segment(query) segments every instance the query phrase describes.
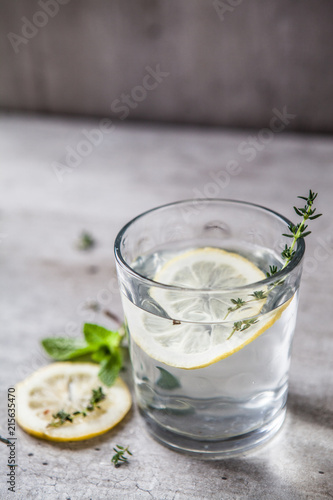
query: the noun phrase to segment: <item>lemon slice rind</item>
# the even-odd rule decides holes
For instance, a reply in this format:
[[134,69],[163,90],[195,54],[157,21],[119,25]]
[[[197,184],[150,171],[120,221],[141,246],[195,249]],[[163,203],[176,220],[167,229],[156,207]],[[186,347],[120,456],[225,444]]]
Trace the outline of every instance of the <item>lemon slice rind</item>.
[[[127,302],[125,306],[125,311],[127,311],[127,318],[131,315],[131,320],[129,323],[130,331],[134,341],[146,354],[157,361],[169,366],[188,370],[193,369],[203,368],[213,364],[234,354],[256,339],[271,327],[281,316],[288,307],[293,299],[293,297],[270,313],[259,319],[258,324],[253,325],[245,331],[236,331],[231,338],[227,340],[232,328],[232,324],[228,323],[222,335],[222,340],[220,345],[216,344],[211,348],[200,352],[188,353],[181,352],[182,340],[178,343],[173,341],[172,335],[181,337],[183,332],[188,335],[192,335],[194,344],[196,340],[194,337],[195,331],[191,331],[191,325],[187,323],[183,323],[175,326],[171,320],[162,319],[163,322],[168,321],[168,329],[166,325],[162,332],[155,334],[150,334],[147,331],[147,320],[151,322],[151,315],[136,308],[133,304]],[[131,330],[130,326],[132,322],[137,324]],[[200,339],[201,334],[199,330],[198,335]],[[198,329],[203,328],[199,324]]]
[[[16,391],[18,404],[16,417],[19,425],[28,433],[36,437],[53,441],[76,441],[88,439],[104,433],[119,423],[131,408],[131,395],[126,385],[119,377],[110,388],[102,384],[98,377],[99,365],[91,363],[67,362],[56,362],[41,368],[16,385]],[[68,422],[58,427],[47,426],[53,420],[52,415],[63,409],[69,413],[84,409],[89,402],[92,389],[96,389],[101,386],[107,398],[99,403],[100,409],[95,408],[92,412],[88,412],[87,417],[79,416],[74,418],[72,423]],[[74,393],[72,402],[71,392]]]
[[[265,274],[249,260],[236,253],[217,248],[205,247],[184,252],[167,262],[154,276],[154,281],[170,285],[179,286],[186,289],[183,297],[180,290],[169,290],[168,288],[152,287],[150,291],[151,296],[167,313],[171,317],[175,319],[205,322],[222,321],[230,305],[230,299],[235,297],[225,292],[229,289],[234,289],[262,281],[266,278]],[[265,301],[254,301],[246,306],[246,316],[250,317],[259,314]],[[218,301],[218,310],[215,315],[210,305],[209,311],[205,310],[207,303],[199,298],[205,295],[206,290]],[[239,291],[237,296],[244,299],[248,298],[248,291]],[[239,319],[239,310],[232,316],[235,321]],[[241,314],[245,311],[243,307]]]
[[[265,279],[265,274],[253,263],[241,255],[231,251],[213,247],[205,247],[189,250],[184,252],[166,262],[162,268],[154,275],[154,280],[161,283],[170,284],[170,275],[174,275],[177,268],[181,268],[185,265],[190,266],[198,262],[198,255],[201,262],[214,262],[215,265],[234,265],[237,269],[237,273],[243,277],[247,274],[247,284],[256,282]],[[228,288],[228,283],[224,281],[224,287]],[[200,283],[198,287],[202,288],[202,283]],[[187,285],[183,282],[183,286],[187,287]],[[234,282],[232,287],[235,287]]]
[[[152,286],[149,293],[151,297],[167,314],[171,319],[152,314],[140,309],[124,297],[123,303],[130,333],[135,343],[150,357],[169,366],[185,369],[196,369],[206,367],[230,356],[240,350],[260,336],[278,320],[291,303],[292,298],[269,313],[260,314],[267,300],[252,300],[249,304],[229,313],[228,308],[232,304],[230,298],[247,300],[251,297],[246,289],[239,292],[225,292],[224,288],[232,289],[253,283],[253,290],[256,283],[265,279],[265,274],[250,261],[235,253],[216,248],[207,247],[184,252],[167,262],[154,276],[154,281],[189,289],[184,291]],[[231,337],[234,322],[253,317],[257,322],[243,331],[235,331]],[[220,281],[221,286],[217,291],[214,285]],[[268,288],[261,285],[260,289],[266,292]],[[215,292],[207,296],[206,289]],[[215,306],[210,306],[215,300]]]

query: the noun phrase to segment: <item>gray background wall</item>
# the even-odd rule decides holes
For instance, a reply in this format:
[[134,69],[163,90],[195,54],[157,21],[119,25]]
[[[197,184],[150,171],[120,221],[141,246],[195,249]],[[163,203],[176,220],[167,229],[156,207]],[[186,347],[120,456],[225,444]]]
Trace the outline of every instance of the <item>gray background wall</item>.
[[[285,105],[288,112],[296,115],[288,129],[329,132],[333,130],[333,2],[329,0],[65,0],[2,0],[0,4],[1,53],[0,104],[4,109],[92,115],[121,118],[120,113],[111,111],[112,103],[141,84],[147,72],[146,67],[156,68],[157,63],[169,75],[130,110],[129,119],[157,120],[240,127],[261,127],[268,124],[274,108],[282,110]],[[25,28],[31,21],[30,30]]]

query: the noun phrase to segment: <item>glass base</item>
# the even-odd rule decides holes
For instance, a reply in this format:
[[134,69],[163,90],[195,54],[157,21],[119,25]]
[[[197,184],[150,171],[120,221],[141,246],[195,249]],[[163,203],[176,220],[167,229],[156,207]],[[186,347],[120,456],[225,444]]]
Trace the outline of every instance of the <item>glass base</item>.
[[238,456],[251,451],[269,441],[280,429],[284,421],[286,413],[286,407],[283,407],[273,420],[258,429],[245,434],[226,439],[215,441],[203,441],[183,436],[169,430],[159,425],[140,409],[140,412],[144,419],[150,434],[160,443],[176,451],[199,459],[210,460],[214,460]]

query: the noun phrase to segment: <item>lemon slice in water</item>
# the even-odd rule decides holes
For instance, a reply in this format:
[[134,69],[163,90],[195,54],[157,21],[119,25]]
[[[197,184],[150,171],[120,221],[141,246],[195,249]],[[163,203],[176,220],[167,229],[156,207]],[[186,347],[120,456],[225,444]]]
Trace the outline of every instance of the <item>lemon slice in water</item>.
[[[265,279],[265,274],[249,260],[235,253],[216,248],[207,247],[184,252],[166,263],[153,278],[155,282],[187,288],[184,292],[160,287],[151,288],[150,293],[152,298],[165,312],[167,317],[143,311],[126,299],[124,301],[124,308],[130,331],[134,341],[151,357],[170,366],[188,369],[201,368],[212,364],[235,353],[263,333],[277,321],[289,303],[290,300],[273,311],[264,314],[260,313],[267,299],[256,300],[249,295],[250,291],[232,292],[226,291]],[[244,306],[231,312],[227,309],[234,304],[230,300],[240,298],[250,302]],[[252,318],[259,315],[251,324],[242,323],[240,329],[233,332],[235,322],[239,322],[246,318]],[[260,287],[260,290],[267,291],[266,287]]]
[[[91,363],[67,362],[58,362],[46,366],[36,371],[16,386],[16,391],[18,403],[17,410],[17,422],[27,432],[37,437],[55,441],[74,441],[88,439],[104,433],[121,421],[131,407],[131,395],[126,385],[119,377],[111,387],[104,386],[98,378],[99,365]],[[106,397],[98,404],[99,408],[95,407],[93,411],[87,411],[87,416],[75,416],[72,422],[67,421],[62,425],[55,427],[50,425],[55,419],[51,416],[62,410],[68,414],[85,409],[89,404],[93,389],[97,389],[101,387]]]
[[[194,321],[221,322],[227,313],[231,303],[230,298],[234,298],[234,295],[219,293],[214,294],[210,292],[232,289],[260,281],[266,278],[264,273],[250,261],[238,254],[220,249],[207,247],[189,251],[181,254],[167,262],[154,277],[154,281],[169,285],[179,286],[185,288],[205,290],[210,293],[186,292],[181,299],[179,292],[170,291],[163,288],[155,288],[151,290],[151,295],[156,302],[160,304],[170,317],[175,318],[179,317],[183,320]],[[232,317],[235,321],[241,316],[251,317],[259,313],[263,306],[263,301],[253,301]],[[248,299],[247,292],[239,298]]]

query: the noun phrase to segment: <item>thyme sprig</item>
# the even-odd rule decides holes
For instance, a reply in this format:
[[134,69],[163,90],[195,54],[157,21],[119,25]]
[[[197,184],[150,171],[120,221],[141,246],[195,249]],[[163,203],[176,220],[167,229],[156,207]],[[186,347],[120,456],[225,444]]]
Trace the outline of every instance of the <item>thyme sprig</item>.
[[308,225],[305,224],[307,220],[313,220],[321,216],[323,214],[318,214],[314,215],[317,209],[312,208],[314,200],[315,200],[318,194],[313,192],[310,189],[308,197],[299,196],[298,198],[302,199],[306,201],[306,205],[302,208],[293,207],[297,215],[302,216],[302,221],[298,224],[294,226],[291,222],[288,228],[292,234],[284,234],[282,235],[293,239],[291,246],[285,245],[285,249],[280,253],[285,260],[285,262],[282,269],[286,267],[294,255],[295,254],[294,247],[296,242],[299,238],[303,238],[311,234],[311,231],[306,231]]
[[94,238],[89,232],[85,231],[84,230],[81,234],[79,239],[77,243],[77,248],[82,251],[92,250],[91,249],[96,246],[96,242]]
[[235,322],[232,331],[227,339],[228,341],[236,331],[243,331],[249,328],[254,324],[258,322],[258,320],[254,319],[247,319],[249,320],[244,320]]
[[113,449],[115,452],[111,460],[112,463],[114,463],[115,467],[119,467],[124,463],[128,462],[128,457],[125,456],[125,452],[126,453],[131,456],[132,456],[132,454],[129,449],[129,446],[125,447],[122,446],[117,444],[115,449],[114,447]]
[[66,413],[63,409],[52,415],[54,420],[48,424],[48,427],[58,427],[65,424],[67,422],[73,423],[74,417],[80,416],[87,417],[88,413],[93,411],[97,408],[100,409],[99,403],[104,400],[106,397],[101,386],[97,389],[92,389],[92,395],[90,399],[89,403],[84,410],[78,410],[71,413]]
[[[313,220],[321,216],[323,214],[315,214],[316,210],[313,206],[313,204],[318,194],[309,189],[309,193],[308,197],[300,196],[297,197],[306,201],[305,206],[301,208],[293,207],[297,215],[302,217],[302,221],[295,225],[291,223],[289,224],[288,228],[291,234],[283,234],[284,237],[292,238],[292,242],[289,247],[286,243],[285,247],[281,253],[284,263],[280,270],[275,266],[269,265],[269,271],[265,273],[267,277],[271,277],[287,266],[295,255],[294,247],[298,239],[303,238],[311,234],[311,231],[306,231],[308,227],[306,223],[307,220]],[[233,305],[229,307],[225,316],[224,319],[226,319],[230,313],[239,309],[252,302],[266,299],[271,291],[277,286],[283,284],[284,280],[279,280],[268,286],[270,287],[267,291],[262,290],[256,291],[249,295],[250,299],[246,300],[240,298],[234,299],[235,298],[230,299]],[[229,340],[236,331],[243,331],[245,330],[258,321],[259,320],[244,320],[235,322],[231,333],[228,338]]]
[[249,295],[251,297],[255,297],[246,301],[240,298],[236,299],[231,299],[231,302],[235,305],[229,307],[225,316],[224,321],[232,311],[233,312],[239,309],[245,305],[258,300],[262,300],[268,297],[264,290],[259,290],[261,291],[256,291]]

